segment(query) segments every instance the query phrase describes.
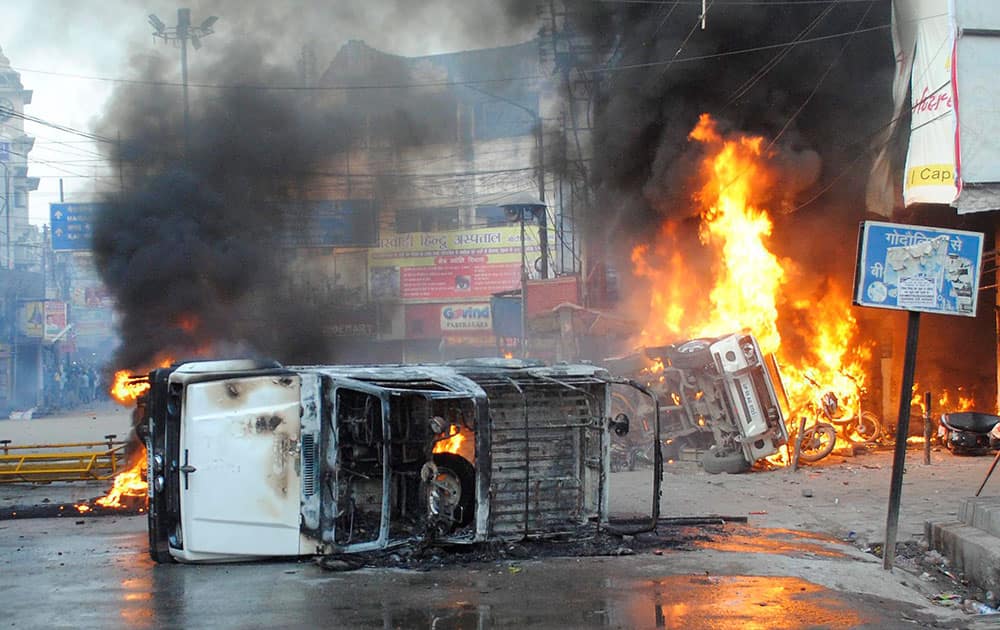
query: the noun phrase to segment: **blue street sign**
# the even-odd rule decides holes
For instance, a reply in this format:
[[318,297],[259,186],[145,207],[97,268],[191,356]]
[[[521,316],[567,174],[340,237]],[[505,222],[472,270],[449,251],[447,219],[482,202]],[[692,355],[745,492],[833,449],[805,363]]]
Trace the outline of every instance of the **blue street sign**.
[[853,300],[855,305],[920,312],[975,317],[978,296],[984,234],[956,230],[889,223],[866,221],[861,224]]
[[93,229],[93,219],[103,204],[95,203],[52,203],[50,207],[50,218],[52,245],[53,250],[85,251],[91,248]]

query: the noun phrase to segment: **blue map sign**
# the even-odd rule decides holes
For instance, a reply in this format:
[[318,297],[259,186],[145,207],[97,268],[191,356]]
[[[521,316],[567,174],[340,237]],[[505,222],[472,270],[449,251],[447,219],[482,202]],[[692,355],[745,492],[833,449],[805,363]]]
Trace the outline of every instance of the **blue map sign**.
[[91,245],[93,228],[93,218],[103,205],[98,203],[52,203],[50,207],[50,219],[52,246],[53,250],[85,251],[90,249]]
[[853,300],[856,305],[890,309],[975,317],[977,304],[984,237],[982,233],[901,224],[866,221],[861,224]]

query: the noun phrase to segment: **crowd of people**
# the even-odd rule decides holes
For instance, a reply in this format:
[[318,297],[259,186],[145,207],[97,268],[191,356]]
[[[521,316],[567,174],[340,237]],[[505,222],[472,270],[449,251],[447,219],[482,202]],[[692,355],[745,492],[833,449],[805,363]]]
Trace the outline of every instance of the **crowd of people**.
[[45,406],[51,410],[69,409],[77,406],[107,399],[108,395],[102,383],[101,371],[92,365],[87,365],[75,361],[62,363],[53,369],[47,369],[45,388]]

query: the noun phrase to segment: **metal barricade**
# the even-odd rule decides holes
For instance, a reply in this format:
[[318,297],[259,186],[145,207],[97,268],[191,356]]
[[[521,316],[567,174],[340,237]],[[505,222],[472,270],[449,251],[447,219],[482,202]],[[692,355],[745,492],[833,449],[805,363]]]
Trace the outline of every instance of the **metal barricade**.
[[11,445],[9,440],[0,440],[0,484],[18,482],[87,481],[112,479],[122,468],[126,442],[115,440],[116,434],[106,435],[104,442],[84,442],[57,444]]

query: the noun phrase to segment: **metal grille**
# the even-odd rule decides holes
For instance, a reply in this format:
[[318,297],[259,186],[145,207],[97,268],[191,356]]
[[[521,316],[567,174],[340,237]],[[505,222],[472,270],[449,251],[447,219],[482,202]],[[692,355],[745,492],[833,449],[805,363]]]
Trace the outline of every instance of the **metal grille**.
[[303,495],[307,497],[315,495],[317,483],[317,468],[316,463],[318,458],[314,434],[302,434],[302,481]]
[[[518,379],[524,396],[509,382],[484,384],[489,396],[492,431],[492,514],[495,534],[502,536],[552,534],[574,531],[593,515],[596,507],[600,466],[600,436],[592,421],[602,411],[595,408],[595,399],[582,391],[568,388],[559,384],[530,379]],[[525,427],[525,400],[529,422]]]

